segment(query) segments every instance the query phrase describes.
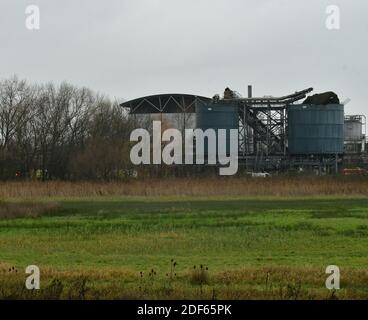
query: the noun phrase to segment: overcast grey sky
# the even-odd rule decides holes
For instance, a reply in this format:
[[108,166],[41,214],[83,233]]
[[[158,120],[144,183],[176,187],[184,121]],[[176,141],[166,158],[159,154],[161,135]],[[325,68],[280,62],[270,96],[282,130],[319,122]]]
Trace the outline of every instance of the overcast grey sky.
[[[254,84],[254,95],[282,95],[313,86],[316,92],[331,90],[337,92],[342,99],[351,98],[352,102],[347,106],[347,113],[367,113],[368,57],[368,0],[151,0],[0,0],[0,79],[16,74],[31,81],[40,82],[52,81],[57,83],[65,81],[81,86],[85,86],[114,98],[127,100],[151,94],[164,93],[189,93],[211,96],[229,86],[245,95],[247,84]],[[39,5],[41,15],[41,28],[37,31],[27,30],[25,26],[25,7],[31,4]],[[341,12],[341,29],[330,31],[325,26],[327,5],[339,5]]]

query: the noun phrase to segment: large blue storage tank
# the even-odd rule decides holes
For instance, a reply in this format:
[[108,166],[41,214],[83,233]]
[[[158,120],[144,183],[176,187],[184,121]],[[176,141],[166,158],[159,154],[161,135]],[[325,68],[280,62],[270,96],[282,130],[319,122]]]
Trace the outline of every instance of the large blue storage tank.
[[288,152],[292,155],[313,155],[342,154],[344,151],[344,105],[337,104],[325,105],[310,105],[303,104],[299,105],[292,105],[288,106]]
[[[239,111],[237,103],[223,102],[220,101],[215,103],[198,103],[196,106],[196,127],[204,131],[208,129],[214,129],[217,133],[219,129],[226,129],[226,149],[228,154],[230,151],[230,130],[234,129],[238,130],[239,126]],[[207,150],[207,143],[205,143],[205,150]]]

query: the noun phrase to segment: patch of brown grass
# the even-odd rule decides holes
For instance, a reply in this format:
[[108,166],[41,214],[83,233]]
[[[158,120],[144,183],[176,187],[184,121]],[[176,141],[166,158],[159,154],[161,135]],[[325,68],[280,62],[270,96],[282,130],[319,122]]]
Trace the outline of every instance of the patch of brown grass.
[[218,177],[216,178],[175,178],[140,180],[125,182],[112,182],[108,183],[100,182],[0,182],[0,198],[6,199],[11,198],[48,198],[57,197],[68,198],[95,197],[136,196],[152,197],[161,196],[188,196],[192,197],[223,196],[268,196],[283,197],[306,196],[368,196],[368,179],[363,177],[275,177],[267,179],[256,179],[237,177]]
[[187,273],[173,278],[165,277],[159,274],[155,277],[146,274],[142,277],[139,273],[121,269],[75,271],[63,272],[45,268],[41,268],[41,290],[35,291],[25,290],[24,283],[26,276],[23,268],[18,269],[10,265],[0,265],[0,299],[64,299],[68,300],[85,299],[163,299],[240,300],[269,299],[294,300],[305,299],[323,300],[330,299],[346,299],[367,300],[368,293],[364,285],[367,281],[367,272],[362,269],[356,270],[352,269],[342,270],[341,291],[330,291],[325,288],[325,281],[327,276],[320,268],[303,268],[277,267],[257,269],[253,268],[247,268],[240,270],[232,270],[211,274],[211,280],[201,278],[193,280],[193,273]]
[[0,201],[0,219],[3,218],[9,219],[13,218],[32,217],[38,217],[45,214],[52,212],[60,208],[60,205],[56,203],[48,203],[26,202],[10,202]]

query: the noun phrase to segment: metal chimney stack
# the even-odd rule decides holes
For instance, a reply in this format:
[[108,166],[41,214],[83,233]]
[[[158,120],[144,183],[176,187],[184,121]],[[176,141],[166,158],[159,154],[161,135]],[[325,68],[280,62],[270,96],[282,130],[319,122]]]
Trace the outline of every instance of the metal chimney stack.
[[248,85],[248,98],[252,98],[253,97],[252,90],[252,85]]

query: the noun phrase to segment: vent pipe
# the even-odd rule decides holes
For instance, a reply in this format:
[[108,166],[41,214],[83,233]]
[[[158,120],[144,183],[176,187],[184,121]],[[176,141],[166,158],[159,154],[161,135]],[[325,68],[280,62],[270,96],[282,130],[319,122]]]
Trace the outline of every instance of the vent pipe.
[[248,98],[252,98],[253,96],[252,89],[252,85],[248,85]]

